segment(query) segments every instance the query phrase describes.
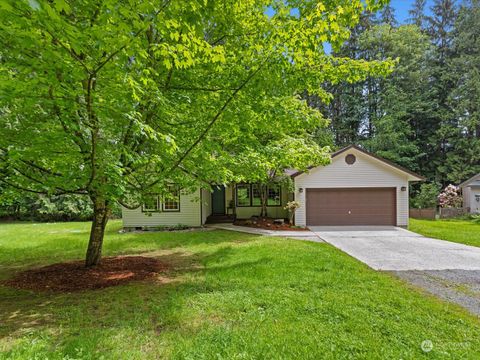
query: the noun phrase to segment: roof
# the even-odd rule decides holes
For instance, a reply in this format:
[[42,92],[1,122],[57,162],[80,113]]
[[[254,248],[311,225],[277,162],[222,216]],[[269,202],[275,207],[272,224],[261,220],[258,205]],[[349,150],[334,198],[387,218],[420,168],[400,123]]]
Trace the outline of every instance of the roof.
[[460,186],[458,187],[473,186],[479,186],[480,184],[469,184],[471,183],[478,178],[480,178],[480,173],[478,173],[467,180],[458,185]]
[[287,169],[285,170],[284,171],[284,175],[288,176],[292,176],[299,171],[295,169]]
[[[423,181],[427,179],[420,175],[401,166],[367,151],[360,147],[352,144],[337,151],[331,154],[332,159],[349,150],[354,149],[385,164],[397,170],[405,173],[415,178],[415,179],[411,181]],[[303,171],[298,171],[290,176],[293,178],[305,172]],[[310,167],[309,170],[314,168],[316,167]]]

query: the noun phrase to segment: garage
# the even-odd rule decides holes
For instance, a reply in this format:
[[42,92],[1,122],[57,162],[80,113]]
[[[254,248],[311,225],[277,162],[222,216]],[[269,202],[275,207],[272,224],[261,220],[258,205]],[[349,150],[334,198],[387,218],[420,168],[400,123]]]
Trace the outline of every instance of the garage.
[[336,225],[396,225],[396,188],[347,188],[343,189],[335,188],[331,189],[325,188],[321,189],[317,188],[307,189],[306,196],[306,220],[307,226]]
[[295,224],[302,226],[354,226],[363,225],[398,226],[407,227],[409,216],[409,183],[419,181],[424,181],[423,177],[390,161],[386,160],[355,145],[351,145],[331,154],[331,161],[328,165],[312,167],[305,171],[297,171],[291,175],[295,185],[294,199],[300,204],[295,213]]

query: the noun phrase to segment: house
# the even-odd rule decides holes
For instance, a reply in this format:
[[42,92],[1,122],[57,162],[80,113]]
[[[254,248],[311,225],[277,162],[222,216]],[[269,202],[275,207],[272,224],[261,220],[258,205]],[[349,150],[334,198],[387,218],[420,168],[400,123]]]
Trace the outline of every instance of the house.
[[463,199],[463,207],[467,209],[471,213],[480,213],[480,173],[479,173],[459,185],[462,191]]
[[[409,199],[409,181],[424,181],[423,177],[366,151],[352,144],[332,154],[332,161],[329,165],[314,167],[305,172],[290,171],[287,175],[292,177],[295,191],[291,192],[279,185],[268,187],[267,215],[274,218],[288,218],[284,205],[293,198],[301,204],[295,215],[295,224],[299,226],[332,225],[391,225],[404,227],[408,225]],[[140,228],[181,224],[192,226],[200,226],[209,221],[233,221],[233,218],[248,218],[255,215],[259,215],[261,210],[259,193],[257,185],[245,183],[214,187],[212,192],[205,189],[198,189],[191,193],[176,192],[175,197],[164,201],[159,197],[154,197],[144,205],[134,210],[122,209],[123,224],[125,228]]]

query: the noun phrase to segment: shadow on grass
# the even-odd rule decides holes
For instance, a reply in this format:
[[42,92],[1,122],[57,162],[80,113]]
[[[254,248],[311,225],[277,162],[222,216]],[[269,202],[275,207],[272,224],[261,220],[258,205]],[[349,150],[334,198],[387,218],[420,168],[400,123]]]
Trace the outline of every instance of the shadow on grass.
[[[181,232],[145,232],[119,233],[117,227],[110,227],[106,233],[104,241],[103,255],[108,256],[127,254],[137,254],[151,251],[181,248],[191,248],[200,251],[223,244],[245,242],[258,238],[254,235],[217,230],[200,230]],[[41,244],[37,244],[36,236],[33,232],[30,242],[17,246],[0,246],[0,280],[5,280],[11,273],[33,267],[65,261],[80,260],[84,258],[88,240],[88,233],[74,234],[53,234],[50,239],[45,240],[45,234],[41,239]],[[12,235],[12,242],[17,241]]]
[[224,243],[240,243],[250,241],[259,237],[255,235],[219,230],[193,230],[195,231],[177,232],[148,232],[117,234],[111,234],[112,241],[108,242],[108,237],[106,237],[105,247],[107,251],[138,249],[139,250],[164,249],[171,249],[180,247],[185,248],[193,247],[197,248],[206,247],[217,246]]
[[[100,347],[108,354],[109,350],[107,344],[123,334],[145,334],[152,338],[166,332],[190,325],[185,318],[185,309],[189,308],[191,299],[197,295],[237,289],[237,284],[220,281],[205,281],[205,276],[212,278],[219,276],[224,272],[244,274],[258,265],[268,263],[271,259],[261,258],[254,261],[224,262],[238,257],[238,250],[231,246],[223,246],[212,252],[191,253],[170,250],[146,252],[143,256],[151,256],[171,266],[171,271],[152,280],[130,283],[126,285],[74,293],[37,293],[0,287],[0,349],[13,349],[17,340],[26,336],[43,336],[48,333],[49,343],[55,343],[62,354],[75,356],[74,349],[78,348],[80,339],[88,352],[93,352]],[[217,243],[223,242],[218,238]]]

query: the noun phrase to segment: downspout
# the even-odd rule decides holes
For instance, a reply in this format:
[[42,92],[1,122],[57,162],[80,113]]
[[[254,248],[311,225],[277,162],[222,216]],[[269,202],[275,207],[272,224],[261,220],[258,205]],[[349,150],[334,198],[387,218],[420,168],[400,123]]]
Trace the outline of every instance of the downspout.
[[[293,201],[296,201],[296,193],[295,178],[293,178]],[[296,210],[293,216],[293,223],[292,225],[296,226]]]
[[203,220],[203,195],[202,188],[200,188],[200,225],[202,226],[204,225]]

